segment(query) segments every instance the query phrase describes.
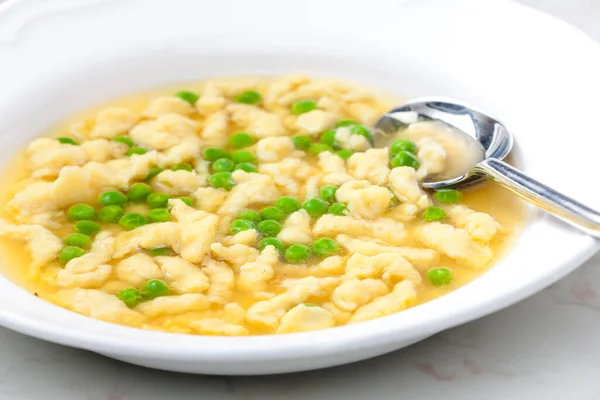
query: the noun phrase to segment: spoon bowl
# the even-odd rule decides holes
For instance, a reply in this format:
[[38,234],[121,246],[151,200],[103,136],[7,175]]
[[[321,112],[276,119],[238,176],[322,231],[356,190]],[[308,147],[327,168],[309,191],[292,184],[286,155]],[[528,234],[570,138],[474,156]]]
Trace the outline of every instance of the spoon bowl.
[[450,128],[444,131],[452,134],[456,140],[461,140],[472,145],[467,151],[475,154],[459,154],[458,157],[468,157],[472,163],[467,162],[462,169],[445,176],[434,175],[425,177],[420,183],[423,188],[430,189],[457,188],[471,185],[486,178],[503,186],[532,204],[556,216],[573,226],[595,237],[600,237],[600,213],[533,179],[521,171],[502,161],[510,153],[514,141],[513,136],[505,125],[485,112],[462,102],[440,97],[428,97],[413,100],[396,107],[382,116],[375,125],[373,142],[376,147],[383,147],[391,145],[392,141],[402,137],[404,131],[413,124],[425,121],[437,121]]
[[375,128],[374,143],[375,147],[384,147],[392,140],[397,137],[402,137],[402,131],[415,122],[426,121],[440,121],[449,126],[457,133],[476,146],[470,146],[474,151],[472,158],[475,162],[453,176],[436,175],[432,177],[426,177],[421,184],[426,189],[437,189],[451,187],[457,188],[469,186],[482,180],[483,176],[471,173],[472,168],[477,164],[485,159],[492,158],[499,160],[505,159],[512,149],[514,140],[512,135],[505,125],[497,119],[492,117],[487,113],[460,101],[439,97],[427,97],[412,100],[397,107],[384,114],[377,122]]

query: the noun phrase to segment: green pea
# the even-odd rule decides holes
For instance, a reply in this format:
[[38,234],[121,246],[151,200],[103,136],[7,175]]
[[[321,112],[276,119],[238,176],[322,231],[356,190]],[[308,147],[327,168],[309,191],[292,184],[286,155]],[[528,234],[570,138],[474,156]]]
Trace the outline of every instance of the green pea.
[[222,158],[213,162],[212,167],[213,171],[216,172],[229,172],[233,171],[235,167],[235,163],[231,160],[227,158]]
[[312,244],[312,250],[315,254],[319,256],[326,257],[333,255],[339,252],[341,247],[337,242],[332,239],[328,238],[321,238],[317,240]]
[[215,188],[221,188],[226,190],[230,190],[236,184],[232,177],[231,172],[217,172],[211,175],[210,174],[208,181],[209,185]]
[[206,148],[203,152],[203,158],[207,161],[215,161],[221,158],[228,158],[230,157],[228,152],[222,149],[218,148]]
[[141,292],[134,288],[128,288],[122,290],[117,294],[117,298],[123,302],[127,307],[131,308],[135,307],[142,302],[142,297]]
[[176,93],[175,92],[175,97],[177,97],[191,104],[191,105],[195,105],[200,96],[196,93],[191,91],[180,91]]
[[234,170],[242,170],[248,173],[254,173],[258,172],[258,169],[254,164],[250,163],[240,163],[235,166]]
[[147,218],[140,214],[136,213],[130,213],[122,216],[119,221],[119,225],[127,230],[132,230],[148,223]]
[[344,160],[346,160],[350,158],[354,153],[354,151],[349,149],[343,149],[336,152],[337,155]]
[[300,263],[305,262],[309,259],[311,255],[311,251],[309,247],[305,245],[299,244],[293,244],[286,249],[284,256],[287,262],[292,263]]
[[242,93],[237,96],[236,97],[236,101],[240,103],[251,104],[256,104],[261,102],[262,98],[261,94],[256,91],[247,91]]
[[234,148],[243,148],[248,147],[254,144],[256,140],[253,136],[245,132],[241,132],[232,135],[229,140],[229,145]]
[[327,212],[329,214],[340,216],[347,215],[348,213],[347,207],[345,204],[341,203],[335,203],[331,205],[328,207]]
[[297,115],[303,114],[316,109],[317,105],[315,101],[311,100],[303,100],[297,102],[292,105],[292,112]]
[[146,282],[142,288],[141,293],[143,298],[152,299],[168,295],[170,290],[167,284],[161,280],[153,279]]
[[92,206],[85,204],[77,204],[70,207],[67,212],[67,216],[72,220],[78,221],[85,220],[92,220],[96,219],[96,214],[95,210]]
[[[100,231],[100,229],[101,229],[99,224],[95,222],[86,220],[81,220],[83,221],[78,221],[74,226],[75,231],[79,233],[81,233],[85,235],[93,235]],[[98,213],[98,218],[100,215],[100,213]]]
[[454,204],[458,203],[461,199],[462,195],[458,190],[452,189],[438,189],[434,195],[434,198],[439,202],[445,204]]
[[239,219],[242,219],[254,222],[255,223],[259,223],[262,219],[260,215],[256,211],[250,210],[246,210],[241,212],[238,216]]
[[147,197],[146,201],[149,206],[153,209],[160,208],[166,208],[168,204],[168,201],[170,197],[167,193],[152,193]]
[[394,141],[390,147],[390,154],[392,157],[402,151],[406,151],[415,154],[416,152],[416,144],[412,141],[408,139],[402,138]]
[[336,127],[343,127],[356,125],[359,124],[355,121],[351,120],[340,120],[336,125]]
[[259,250],[263,250],[268,246],[274,246],[277,251],[281,253],[283,253],[285,249],[283,243],[279,240],[273,237],[266,237],[259,242],[258,245]]
[[350,127],[350,130],[351,134],[363,136],[364,137],[371,143],[373,142],[373,138],[371,133],[369,129],[362,125],[354,125]]
[[123,193],[116,191],[106,191],[101,194],[98,198],[98,202],[103,206],[110,205],[117,205],[121,206],[125,205],[127,201],[127,197]]
[[448,285],[452,282],[453,276],[452,272],[450,269],[443,267],[436,268],[430,269],[427,273],[428,280],[435,286],[443,286]]
[[426,209],[423,214],[423,219],[428,222],[441,221],[445,219],[446,215],[443,209],[433,206]]
[[73,246],[67,246],[62,249],[59,254],[58,257],[59,262],[63,265],[67,264],[69,261],[75,258],[81,257],[85,252],[82,248]]
[[336,130],[332,129],[327,131],[326,131],[321,135],[320,142],[329,146],[333,148],[337,146],[335,138]]
[[57,139],[61,144],[78,145],[78,142],[71,138],[65,137],[61,137]]
[[328,145],[320,143],[316,143],[318,144],[311,144],[308,150],[309,154],[317,155],[322,152],[326,151],[333,152],[333,148]]
[[152,187],[145,183],[134,183],[131,187],[127,193],[127,196],[130,201],[138,202],[146,200],[148,196],[152,193]]
[[156,208],[149,211],[148,215],[148,219],[152,222],[158,223],[159,222],[167,222],[171,220],[169,210],[166,208]]
[[244,231],[257,228],[255,223],[249,220],[243,219],[236,219],[234,220],[233,220],[230,226],[230,231],[233,235],[234,234]]
[[193,206],[194,203],[192,198],[184,196],[185,197],[180,197],[179,200],[180,200],[190,207],[194,207]]
[[103,207],[98,214],[98,219],[103,222],[108,223],[118,223],[121,218],[124,214],[124,210],[121,206],[113,205]]
[[293,145],[294,145],[296,149],[306,151],[309,149],[312,143],[312,139],[310,137],[306,136],[297,136],[292,138]]
[[231,156],[232,161],[236,163],[236,164],[241,163],[253,163],[257,160],[256,159],[255,155],[248,151],[244,150],[238,150],[240,151],[235,151]]
[[148,174],[144,180],[147,181],[149,181],[159,174],[164,171],[164,168],[163,168],[159,166],[154,166],[149,169],[149,173]]
[[328,206],[326,202],[318,198],[314,198],[307,201],[303,204],[303,208],[307,211],[310,216],[314,218],[317,218],[326,213],[328,209]]
[[170,168],[172,171],[185,170],[183,171],[193,172],[194,170],[194,168],[189,164],[185,164],[179,164],[175,165]]
[[420,165],[418,158],[413,153],[406,151],[401,151],[391,159],[391,164],[392,168],[404,166],[411,167],[417,170]]
[[286,196],[280,198],[275,202],[275,206],[279,209],[289,214],[294,212],[300,209],[301,208],[301,204],[299,201],[292,197]]
[[269,220],[284,221],[287,217],[286,213],[282,210],[274,206],[269,206],[263,209],[262,209],[260,213],[261,217],[265,220]]
[[64,239],[64,243],[68,246],[73,246],[83,248],[87,248],[91,244],[91,240],[89,236],[79,233],[74,233],[69,235]]
[[334,203],[336,198],[335,198],[337,190],[337,186],[328,185],[320,188],[319,194],[321,198],[327,202],[332,203]]
[[276,236],[282,230],[281,225],[278,221],[272,220],[264,220],[258,223],[258,229],[261,234],[265,236]]
[[121,136],[113,139],[114,142],[122,143],[127,145],[129,147],[135,146],[133,140],[129,137],[125,136]]
[[129,148],[126,153],[127,156],[138,155],[142,155],[147,153],[149,151],[139,146],[133,146]]
[[150,248],[146,249],[146,250],[150,256],[154,257],[163,256],[167,256],[172,254],[172,251],[170,247],[166,246],[167,247],[160,247]]

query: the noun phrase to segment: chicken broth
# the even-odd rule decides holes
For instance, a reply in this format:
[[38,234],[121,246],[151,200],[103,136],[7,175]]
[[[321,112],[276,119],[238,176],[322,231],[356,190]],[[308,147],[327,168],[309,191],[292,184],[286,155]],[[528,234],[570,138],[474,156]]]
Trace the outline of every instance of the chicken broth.
[[17,284],[51,302],[89,317],[140,328],[190,334],[239,335],[299,332],[346,325],[394,313],[446,294],[475,279],[500,260],[515,240],[525,219],[524,205],[506,191],[485,183],[461,192],[427,193],[417,183],[450,156],[455,145],[436,137],[411,136],[403,151],[370,148],[370,131],[377,117],[395,105],[394,99],[345,82],[291,75],[273,78],[243,78],[219,79],[188,85],[183,93],[172,87],[127,97],[85,112],[56,127],[47,138],[37,139],[5,170],[0,227],[3,273]]

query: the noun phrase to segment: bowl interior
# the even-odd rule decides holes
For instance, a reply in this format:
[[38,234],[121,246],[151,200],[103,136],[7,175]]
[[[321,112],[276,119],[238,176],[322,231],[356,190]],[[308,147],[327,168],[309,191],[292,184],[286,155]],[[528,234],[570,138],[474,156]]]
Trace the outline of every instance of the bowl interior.
[[[587,78],[600,69],[600,51],[574,30],[526,10],[517,13],[507,5],[494,10],[515,16],[510,30],[475,2],[455,1],[399,2],[387,13],[348,3],[343,22],[330,17],[339,13],[334,4],[307,0],[291,9],[289,2],[252,1],[215,1],[208,10],[198,2],[155,0],[142,2],[106,2],[101,5],[40,19],[36,28],[22,32],[13,46],[0,46],[0,58],[7,61],[0,79],[0,160],[5,164],[19,149],[50,126],[80,110],[121,95],[166,84],[224,76],[301,72],[318,75],[337,76],[407,97],[435,95],[461,99],[489,111],[503,120],[516,136],[515,151],[527,173],[593,206],[600,206],[593,187],[582,185],[583,177],[576,174],[593,168],[600,136],[590,134],[596,112],[591,102],[593,90]],[[424,336],[466,321],[516,301],[565,275],[595,250],[595,241],[532,209],[530,220],[514,250],[497,266],[478,280],[440,299],[391,316],[364,323],[318,332],[270,337],[230,338],[186,336],[136,330],[88,319],[43,302],[0,276],[0,324],[54,341],[111,353],[138,355],[145,351],[158,358],[200,358],[217,362],[288,357],[291,353],[300,358],[366,346],[371,342],[386,343]],[[566,80],[555,79],[566,71],[580,71]],[[537,18],[536,30],[530,29],[530,18]],[[560,67],[556,63],[556,54],[561,54]],[[131,17],[137,21],[132,30]]]

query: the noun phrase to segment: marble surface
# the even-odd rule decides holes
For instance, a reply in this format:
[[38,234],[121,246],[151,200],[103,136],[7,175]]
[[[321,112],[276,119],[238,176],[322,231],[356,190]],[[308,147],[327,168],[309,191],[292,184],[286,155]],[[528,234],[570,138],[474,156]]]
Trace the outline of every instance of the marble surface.
[[[0,328],[0,400],[74,399],[83,400],[224,399],[304,398],[387,399],[487,399],[492,400],[541,398],[548,400],[570,398],[581,400],[600,399],[600,339],[600,254],[578,270],[551,287],[523,302],[490,316],[439,334],[427,340],[397,352],[351,365],[306,373],[259,377],[218,377],[186,375],[150,370],[114,361],[95,354],[43,342]],[[600,41],[600,0],[524,0],[522,2],[565,19]]]

